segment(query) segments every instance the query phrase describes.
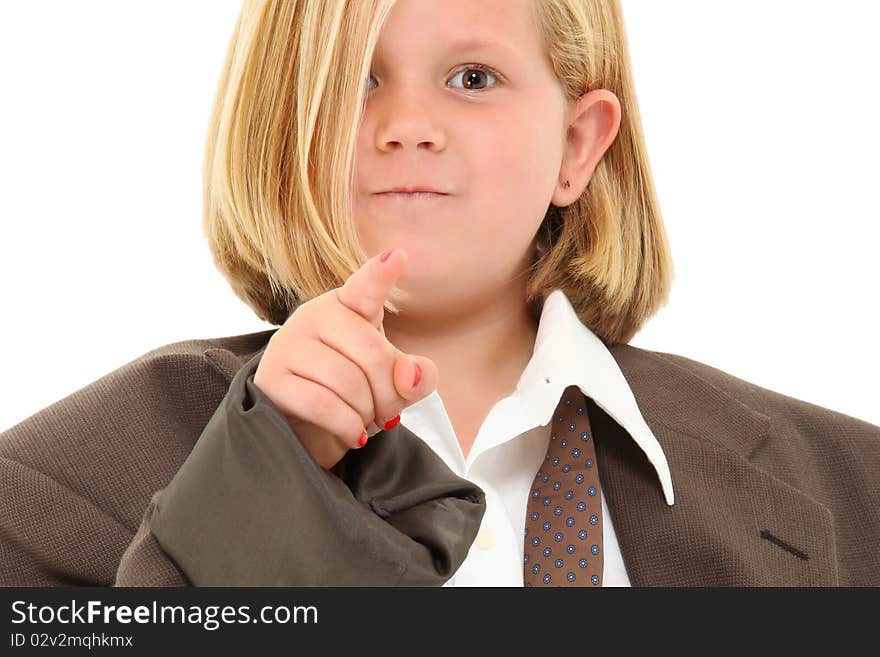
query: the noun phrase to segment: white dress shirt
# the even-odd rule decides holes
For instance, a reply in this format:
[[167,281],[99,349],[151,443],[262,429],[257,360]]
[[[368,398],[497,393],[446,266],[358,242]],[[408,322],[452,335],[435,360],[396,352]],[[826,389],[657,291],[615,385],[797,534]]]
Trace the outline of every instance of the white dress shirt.
[[[401,411],[400,423],[425,441],[457,475],[478,485],[486,493],[486,509],[479,532],[466,558],[454,575],[442,586],[523,586],[524,535],[528,496],[549,444],[549,424],[565,388],[574,384],[625,429],[644,452],[656,470],[668,505],[674,504],[671,476],[662,448],[643,419],[631,390],[613,357],[599,338],[581,322],[564,292],[558,288],[546,297],[542,308],[533,354],[512,394],[496,402],[483,422],[465,460],[444,404],[437,390]],[[603,521],[603,586],[630,586],[604,493],[600,492]],[[596,461],[601,474],[602,462]]]

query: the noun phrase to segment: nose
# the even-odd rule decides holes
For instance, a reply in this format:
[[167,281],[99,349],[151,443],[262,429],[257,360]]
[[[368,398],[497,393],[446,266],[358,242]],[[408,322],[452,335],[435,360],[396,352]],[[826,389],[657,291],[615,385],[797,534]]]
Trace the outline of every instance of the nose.
[[414,92],[394,91],[387,88],[381,101],[373,106],[376,115],[376,145],[379,150],[408,149],[416,149],[423,148],[434,151],[438,151],[445,147],[446,138],[439,113],[435,103],[428,102],[426,93],[419,99]]

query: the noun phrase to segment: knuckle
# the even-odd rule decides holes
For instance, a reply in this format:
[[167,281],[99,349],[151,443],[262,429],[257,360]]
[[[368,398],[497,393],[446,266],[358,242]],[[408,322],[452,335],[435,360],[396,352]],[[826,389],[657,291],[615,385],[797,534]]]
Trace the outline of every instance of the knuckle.
[[315,299],[311,299],[298,305],[290,315],[284,325],[286,325],[301,321],[304,316],[308,315],[314,306]]
[[305,323],[312,321],[314,315],[320,315],[327,303],[326,294],[309,299],[298,305],[290,317],[290,321],[296,325],[300,326]]
[[338,379],[341,393],[341,396],[353,407],[362,396],[364,385],[364,377],[362,372],[355,366],[345,367],[343,372],[339,374]]
[[307,366],[311,364],[317,363],[323,347],[320,337],[296,341],[286,353],[287,357],[291,363],[295,363],[300,367]]
[[330,417],[336,405],[336,401],[332,393],[322,386],[314,386],[308,396],[309,414],[313,417],[320,419]]
[[367,336],[362,343],[362,349],[364,364],[371,372],[377,372],[388,363],[388,355],[386,351],[378,341],[371,336]]

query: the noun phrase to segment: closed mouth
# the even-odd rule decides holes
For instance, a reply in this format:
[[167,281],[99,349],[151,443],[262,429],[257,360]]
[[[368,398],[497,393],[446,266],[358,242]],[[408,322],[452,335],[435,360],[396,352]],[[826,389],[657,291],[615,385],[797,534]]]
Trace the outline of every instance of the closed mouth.
[[381,196],[397,198],[409,200],[416,199],[424,199],[442,197],[446,196],[446,194],[435,192],[418,191],[420,192],[384,192],[377,194]]

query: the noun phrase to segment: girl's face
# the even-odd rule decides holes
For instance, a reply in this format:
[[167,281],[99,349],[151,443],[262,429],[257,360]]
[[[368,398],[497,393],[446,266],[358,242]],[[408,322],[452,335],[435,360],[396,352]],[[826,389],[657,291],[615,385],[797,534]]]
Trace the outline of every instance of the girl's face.
[[[373,59],[364,117],[359,130],[353,193],[354,218],[360,242],[369,257],[395,245],[406,250],[410,259],[397,285],[414,295],[407,308],[460,308],[486,300],[486,295],[510,287],[515,277],[532,262],[532,242],[557,186],[565,141],[566,100],[539,39],[529,0],[398,0],[382,30]],[[416,198],[378,193],[397,186],[434,188],[445,195]]]

